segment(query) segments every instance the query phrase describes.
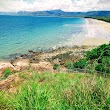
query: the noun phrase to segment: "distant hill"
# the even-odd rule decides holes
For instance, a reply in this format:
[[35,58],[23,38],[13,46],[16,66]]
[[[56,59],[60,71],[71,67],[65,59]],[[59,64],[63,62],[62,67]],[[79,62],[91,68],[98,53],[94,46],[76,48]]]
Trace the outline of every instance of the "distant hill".
[[44,11],[30,12],[18,12],[18,14],[30,15],[37,16],[59,16],[64,17],[62,16],[73,17],[87,17],[85,16],[91,17],[96,16],[94,17],[99,16],[109,16],[110,18],[110,11],[97,11],[83,12],[65,12],[61,10],[52,10],[48,11]]
[[[13,14],[17,15],[21,15],[36,16],[51,16],[66,17],[95,17],[99,16],[97,17],[103,16],[110,17],[110,11],[97,11],[83,12],[65,12],[61,10],[52,10],[48,11],[37,11],[35,12],[21,11]],[[9,13],[4,13],[6,15]],[[14,13],[10,13],[8,14],[12,14]]]
[[110,17],[110,11],[90,11],[92,12],[88,12],[87,11],[86,16],[90,16],[90,17],[94,16],[98,17],[97,16],[99,17],[102,16],[106,16]]

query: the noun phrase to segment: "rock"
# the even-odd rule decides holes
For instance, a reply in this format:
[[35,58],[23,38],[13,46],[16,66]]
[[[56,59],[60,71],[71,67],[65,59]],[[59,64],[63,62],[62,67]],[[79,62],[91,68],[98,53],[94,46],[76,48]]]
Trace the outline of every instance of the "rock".
[[4,73],[2,72],[8,68],[12,71],[16,70],[16,69],[10,62],[6,61],[0,61],[0,73]]
[[55,64],[59,64],[60,65],[61,60],[57,58],[53,60],[54,65]]
[[51,63],[47,62],[40,62],[38,63],[33,63],[31,64],[31,68],[39,72],[40,71],[49,71],[53,72],[53,67]]
[[33,53],[33,50],[30,50],[27,52],[32,53]]
[[18,59],[14,61],[12,62],[14,63],[12,63],[14,67],[15,67],[17,71],[27,69],[28,68],[30,63],[29,60],[30,59]]

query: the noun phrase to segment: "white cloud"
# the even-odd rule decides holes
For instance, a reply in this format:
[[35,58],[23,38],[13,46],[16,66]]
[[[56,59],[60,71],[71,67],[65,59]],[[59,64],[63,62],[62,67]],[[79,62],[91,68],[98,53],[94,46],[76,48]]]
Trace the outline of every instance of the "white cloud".
[[9,11],[7,12],[22,11],[37,11],[50,10],[61,9],[65,11],[84,11],[99,10],[110,10],[110,0],[0,0],[0,10],[1,12],[5,12]]

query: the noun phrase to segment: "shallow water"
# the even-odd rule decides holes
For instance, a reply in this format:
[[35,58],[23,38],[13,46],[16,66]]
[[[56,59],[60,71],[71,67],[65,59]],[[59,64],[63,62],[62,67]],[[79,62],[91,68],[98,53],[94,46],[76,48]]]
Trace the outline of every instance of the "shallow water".
[[25,53],[29,50],[37,50],[44,49],[55,48],[60,46],[71,45],[77,45],[75,44],[77,40],[77,43],[78,43],[77,39],[83,34],[85,34],[85,30],[83,27],[86,22],[87,21],[83,18],[66,18],[48,17],[40,17],[22,16],[0,16],[0,59],[4,59],[9,57],[11,54],[11,56],[23,53]]

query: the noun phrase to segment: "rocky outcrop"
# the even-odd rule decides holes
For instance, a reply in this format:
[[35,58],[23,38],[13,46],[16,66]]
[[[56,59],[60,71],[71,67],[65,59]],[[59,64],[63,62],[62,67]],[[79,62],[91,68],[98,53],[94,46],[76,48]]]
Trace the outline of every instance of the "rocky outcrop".
[[37,63],[32,63],[30,66],[31,68],[39,72],[40,71],[51,71],[52,72],[53,71],[53,67],[51,63],[47,62],[41,62]]
[[[12,71],[17,71],[24,70],[30,68],[34,69],[34,70],[39,72],[40,71],[49,71],[53,72],[53,67],[51,63],[49,62],[44,62],[34,63],[30,63],[29,59],[16,59],[16,60],[10,63],[11,62],[5,61],[0,61],[0,73],[3,73],[3,71],[7,69],[8,68]],[[0,74],[1,77],[2,74]]]
[[8,68],[12,71],[16,70],[16,69],[10,62],[6,61],[0,61],[0,73],[4,73],[2,72]]
[[27,69],[28,68],[30,64],[29,59],[18,59],[16,60],[12,63],[14,67],[15,67],[17,71]]

